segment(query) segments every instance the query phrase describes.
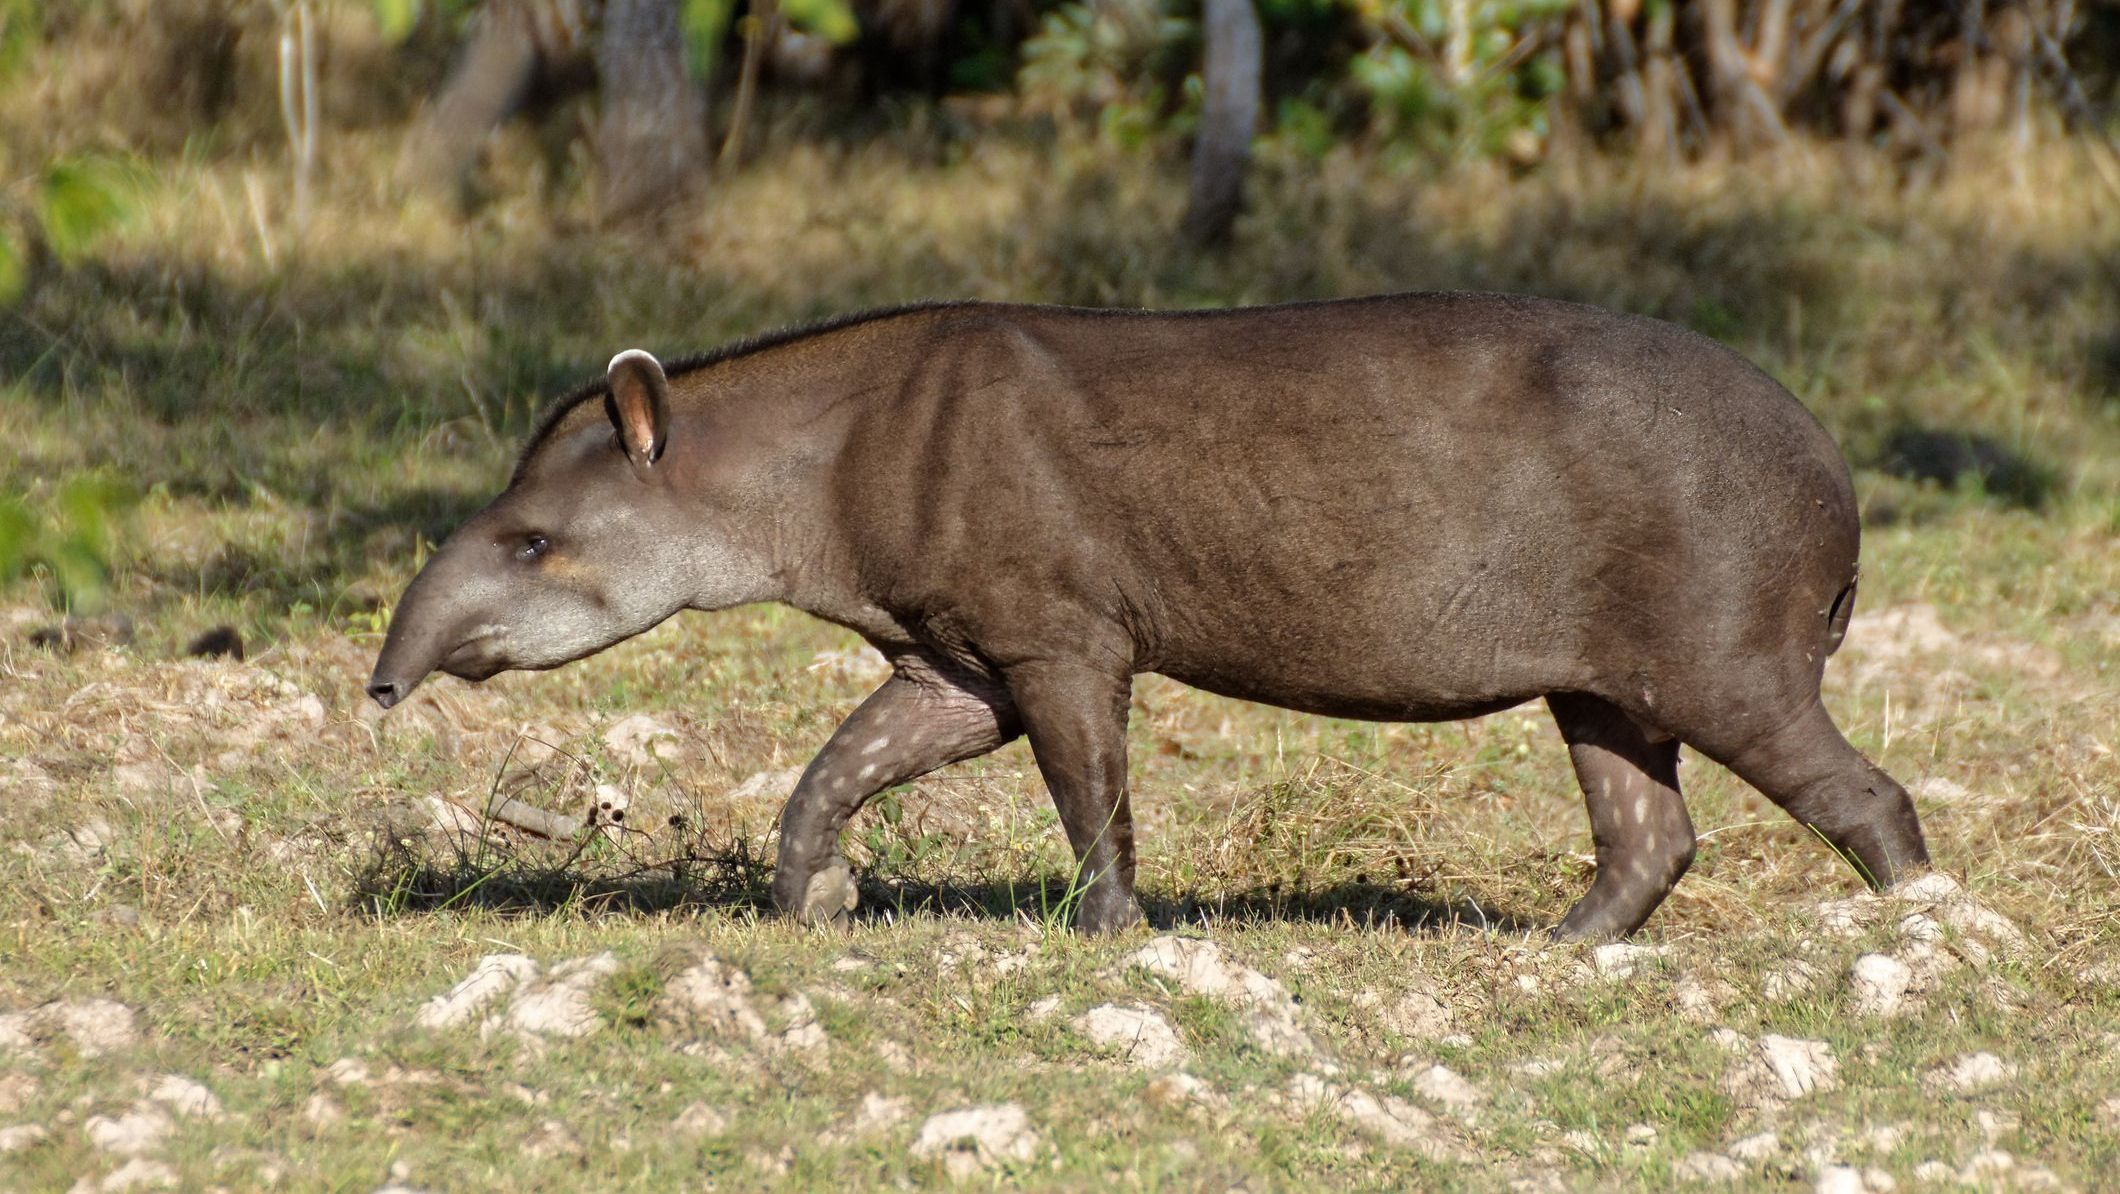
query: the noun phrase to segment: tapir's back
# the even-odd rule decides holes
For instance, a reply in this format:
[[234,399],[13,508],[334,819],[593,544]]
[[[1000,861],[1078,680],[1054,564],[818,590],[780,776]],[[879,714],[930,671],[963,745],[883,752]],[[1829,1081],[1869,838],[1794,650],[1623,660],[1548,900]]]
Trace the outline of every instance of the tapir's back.
[[1027,575],[1056,602],[1105,607],[1132,629],[1138,664],[1216,691],[1355,716],[1452,716],[1590,682],[1611,669],[1611,657],[1763,634],[1794,605],[1826,600],[1853,574],[1854,522],[1844,463],[1816,423],[1778,385],[1715,343],[1667,324],[1562,303],[1506,296],[1439,294],[1171,316],[971,305],[927,316],[934,351],[888,407],[922,478],[919,540],[903,543],[897,589],[940,601],[967,576]]

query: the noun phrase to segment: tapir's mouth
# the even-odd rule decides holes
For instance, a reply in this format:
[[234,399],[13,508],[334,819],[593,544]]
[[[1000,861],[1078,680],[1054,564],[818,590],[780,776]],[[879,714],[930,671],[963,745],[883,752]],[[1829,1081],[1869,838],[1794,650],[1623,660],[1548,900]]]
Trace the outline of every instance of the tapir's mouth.
[[502,628],[490,627],[482,629],[450,651],[438,665],[438,669],[457,678],[475,682],[482,681],[508,669],[508,664],[497,648],[503,640]]

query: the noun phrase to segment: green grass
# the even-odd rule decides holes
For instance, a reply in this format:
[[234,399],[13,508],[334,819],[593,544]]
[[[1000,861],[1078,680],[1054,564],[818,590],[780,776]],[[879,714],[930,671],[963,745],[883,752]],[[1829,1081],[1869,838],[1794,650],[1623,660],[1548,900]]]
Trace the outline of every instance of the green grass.
[[[1610,163],[1415,178],[1356,152],[1262,164],[1253,207],[1227,257],[1197,258],[1172,243],[1183,172],[1154,155],[1100,158],[1012,134],[982,138],[977,155],[903,153],[913,131],[858,144],[776,146],[659,238],[585,231],[579,179],[459,219],[391,196],[387,128],[337,134],[307,236],[290,235],[281,165],[244,144],[156,158],[140,218],[0,317],[0,491],[44,502],[69,478],[104,469],[144,494],[110,599],[137,627],[129,646],[53,655],[24,641],[56,615],[35,577],[0,597],[0,1015],[54,999],[115,998],[140,1011],[144,1041],[95,1058],[60,1040],[0,1060],[0,1126],[42,1124],[47,1141],[0,1157],[0,1187],[44,1190],[112,1170],[84,1123],[132,1107],[142,1077],[177,1072],[207,1083],[227,1107],[219,1121],[183,1121],[156,1153],[186,1187],[374,1189],[398,1167],[421,1188],[870,1186],[942,1180],[905,1147],[926,1114],[980,1102],[1021,1102],[1044,1149],[991,1181],[1035,1188],[1497,1188],[1520,1176],[1576,1188],[1663,1187],[1684,1154],[1775,1130],[1784,1151],[1744,1180],[1814,1179],[1808,1146],[1899,1179],[1997,1147],[2087,1189],[2120,1162],[2120,882],[2120,383],[2105,365],[2120,316],[2120,216],[2071,145],[2044,148],[2019,186],[1965,156],[1953,179],[1909,190],[1822,153],[1642,177]],[[1372,727],[1235,704],[1144,677],[1131,735],[1145,895],[1157,915],[1285,983],[1341,1081],[1422,1104],[1399,1060],[1443,1061],[1487,1094],[1464,1164],[1421,1160],[1277,1098],[1306,1063],[1260,1051],[1231,1004],[1171,990],[1122,965],[1143,937],[1089,942],[1052,930],[1073,866],[1023,745],[891,794],[850,829],[864,914],[842,934],[787,926],[765,914],[776,788],[733,796],[753,776],[800,766],[866,689],[828,661],[850,637],[780,609],[686,618],[568,670],[468,686],[442,680],[379,722],[359,693],[392,600],[431,543],[494,492],[535,410],[626,344],[679,352],[790,321],[923,296],[1188,306],[1458,285],[1536,291],[1679,319],[1731,342],[1795,389],[1849,449],[1867,516],[1862,605],[1827,695],[1853,740],[1915,789],[1938,861],[2029,933],[2024,953],[1947,973],[1900,1019],[1856,1016],[1843,978],[1858,952],[1894,948],[1889,926],[1845,942],[1821,932],[1808,910],[1859,885],[1832,854],[1731,777],[1690,758],[1682,773],[1703,844],[1694,869],[1646,932],[1675,953],[1624,981],[1579,980],[1585,954],[1536,939],[1588,882],[1588,834],[1556,732],[1536,707],[1461,725]],[[620,968],[595,994],[610,1027],[577,1043],[415,1030],[412,1013],[495,951],[557,962],[609,950]],[[747,971],[759,1006],[804,992],[832,1042],[821,1059],[738,1040],[700,1051],[656,1015],[672,950],[692,943]],[[419,801],[437,795],[478,810],[497,789],[552,809],[578,809],[602,783],[627,793],[638,834],[583,844],[441,838]],[[1069,1025],[1105,1001],[1159,1007],[1224,1104],[1174,1108]],[[1734,1099],[1708,1025],[1826,1041],[1841,1085],[1771,1109]],[[1883,467],[1907,430],[1982,436],[2040,479],[2037,492],[1908,480]],[[0,132],[21,160],[90,132],[33,118],[34,95],[0,91]],[[677,755],[648,766],[604,747],[599,727],[637,712],[677,730]],[[1977,1049],[2009,1060],[2016,1076],[1980,1094],[1932,1094],[1921,1076]],[[1419,987],[1451,1005],[1451,1037],[1408,1037],[1379,1011]],[[865,1138],[834,1137],[869,1091],[910,1100],[910,1118]],[[250,664],[184,662],[183,643],[223,622],[245,635]],[[1769,1000],[1765,976],[1799,956],[1821,973],[1811,991]],[[686,1137],[671,1123],[699,1100],[727,1116],[726,1133]],[[1727,985],[1706,1018],[1685,1014],[1685,981]],[[495,173],[531,173],[533,147],[504,139]],[[323,1072],[339,1057],[361,1058],[372,1079],[339,1088]],[[1907,611],[1927,609],[1949,638],[1922,649]],[[537,1155],[552,1119],[580,1146]],[[69,844],[100,819],[103,849]]]

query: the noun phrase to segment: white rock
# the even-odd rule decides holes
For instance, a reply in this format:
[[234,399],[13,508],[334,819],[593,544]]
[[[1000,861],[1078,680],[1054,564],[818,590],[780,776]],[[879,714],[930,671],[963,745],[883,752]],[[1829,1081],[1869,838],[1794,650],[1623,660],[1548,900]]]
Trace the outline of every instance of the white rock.
[[560,963],[541,977],[521,985],[503,1014],[489,1020],[483,1029],[488,1033],[505,1028],[527,1038],[555,1037],[578,1038],[592,1034],[603,1026],[602,1016],[594,1008],[593,993],[597,982],[617,969],[617,961],[610,952]]
[[800,767],[756,772],[726,794],[725,800],[734,801],[754,800],[763,797],[784,797],[792,793],[804,770]]
[[768,1032],[763,1018],[750,1003],[751,981],[744,971],[707,954],[677,974],[666,985],[661,997],[662,1006],[684,1024],[704,1030],[706,1035],[755,1040],[764,1038]]
[[1725,1077],[1725,1088],[1740,1101],[1761,1107],[1819,1092],[1837,1088],[1837,1064],[1827,1043],[1769,1035],[1761,1037],[1754,1049],[1736,1059]]
[[1814,1188],[1817,1194],[1867,1194],[1866,1187],[1861,1173],[1853,1167],[1834,1165],[1821,1170]]
[[319,1090],[303,1102],[297,1113],[300,1120],[319,1133],[332,1127],[348,1118],[344,1108],[337,1098],[328,1092]]
[[860,1104],[840,1129],[827,1134],[834,1143],[845,1143],[880,1134],[887,1131],[908,1119],[911,1114],[911,1100],[900,1097],[887,1097],[874,1090],[865,1093]]
[[1916,1165],[1911,1174],[1918,1181],[1931,1185],[1944,1185],[1956,1183],[1957,1173],[1945,1162],[1930,1160]]
[[1186,1071],[1175,1071],[1158,1077],[1149,1083],[1144,1092],[1149,1099],[1166,1106],[1176,1108],[1196,1105],[1211,1108],[1220,1108],[1227,1105],[1227,1100],[1204,1081]]
[[728,1121],[724,1113],[702,1101],[692,1103],[680,1112],[673,1122],[672,1129],[682,1136],[702,1136],[719,1135],[727,1130]]
[[1893,1016],[1900,1010],[1913,979],[1913,972],[1909,966],[1894,957],[1873,953],[1860,956],[1851,967],[1850,986],[1855,1010],[1862,1015],[1881,1017]]
[[1974,1155],[1959,1172],[1958,1179],[1964,1184],[1980,1186],[1992,1186],[2000,1175],[2016,1168],[2016,1159],[2009,1152],[1990,1149]]
[[1670,957],[1670,946],[1651,946],[1620,942],[1598,945],[1593,952],[1593,963],[1598,976],[1610,979],[1622,979],[1630,977],[1649,964]]
[[817,652],[805,670],[835,679],[858,683],[880,680],[891,668],[884,656],[873,647],[865,645],[845,650],[826,650]]
[[483,957],[469,974],[446,993],[429,1000],[414,1016],[415,1027],[436,1030],[455,1028],[466,1023],[512,991],[536,978],[539,968],[536,962],[522,954],[496,954]]
[[116,1194],[123,1191],[153,1188],[173,1188],[177,1183],[177,1173],[164,1162],[135,1157],[96,1182],[84,1176],[70,1190],[70,1194]]
[[1419,1040],[1437,1040],[1451,1033],[1454,1026],[1454,1016],[1448,1005],[1428,990],[1416,989],[1405,994],[1385,1008],[1382,996],[1371,990],[1358,991],[1352,1000],[1354,1006],[1371,1011],[1378,1011],[1381,1026],[1403,1037]]
[[35,1018],[32,1012],[0,1013],[0,1053],[30,1053],[36,1049],[35,1028]]
[[1784,1001],[1809,992],[1815,987],[1820,976],[1817,968],[1802,960],[1791,960],[1769,972],[1762,983],[1762,995],[1770,1001]]
[[65,1036],[83,1057],[93,1057],[128,1048],[138,1043],[140,1035],[132,1007],[111,1000],[97,998],[50,1004],[38,1009],[37,1016],[43,1023],[47,1032]]
[[1419,1070],[1412,1077],[1412,1084],[1416,1092],[1468,1122],[1476,1118],[1479,1109],[1485,1101],[1485,1095],[1480,1089],[1460,1074],[1441,1064],[1434,1064]]
[[1875,896],[1865,895],[1851,898],[1821,902],[1814,910],[1819,930],[1834,937],[1847,938],[1859,936],[1878,915],[1880,906]]
[[1060,995],[1048,995],[1033,1002],[1026,1008],[1025,1015],[1026,1019],[1032,1022],[1041,1022],[1053,1016],[1064,1002]]
[[370,1072],[368,1066],[358,1058],[344,1057],[333,1062],[324,1072],[325,1079],[337,1085],[346,1086],[365,1085],[370,1079]]
[[100,1151],[126,1156],[136,1156],[157,1150],[174,1127],[174,1122],[167,1113],[157,1106],[143,1103],[126,1113],[115,1117],[99,1115],[90,1117],[84,1125],[84,1131],[92,1145]]
[[652,767],[661,759],[673,759],[682,745],[677,732],[670,726],[644,713],[636,713],[620,719],[604,729],[600,737],[607,751],[613,756],[638,767]]
[[1183,1065],[1189,1056],[1171,1025],[1153,1009],[1137,1005],[1103,1004],[1090,1009],[1072,1022],[1075,1028],[1100,1046],[1119,1050],[1124,1060],[1143,1069],[1160,1070]]
[[1704,1024],[1712,1022],[1720,1015],[1723,1006],[1734,992],[1728,989],[1728,985],[1717,980],[1712,986],[1691,975],[1683,975],[1673,985],[1672,992],[1678,1015],[1689,1023]]
[[1773,1132],[1763,1132],[1739,1139],[1724,1149],[1728,1156],[1749,1164],[1763,1164],[1781,1154],[1782,1146],[1778,1135]]
[[19,1072],[9,1073],[0,1073],[0,1116],[13,1115],[33,1101],[41,1089],[41,1083],[31,1075]]
[[909,1150],[918,1159],[940,1159],[950,1175],[962,1178],[1012,1162],[1022,1164],[1035,1159],[1041,1142],[1021,1107],[1012,1103],[968,1107],[934,1114],[922,1123]]
[[2015,950],[2025,945],[2025,936],[2014,922],[1973,898],[1954,878],[1939,872],[1933,872],[1894,886],[1886,893],[1887,897],[1906,905],[1927,908],[1953,929],[2007,950]]
[[1224,957],[1218,945],[1210,940],[1165,935],[1154,938],[1131,957],[1130,964],[1174,981],[1189,992],[1204,996],[1228,999],[1248,1008],[1247,1026],[1255,1041],[1267,1052],[1287,1056],[1306,1056],[1315,1052],[1315,1046],[1299,1023],[1296,1003],[1280,982]]
[[27,1123],[0,1128],[0,1156],[27,1149],[46,1140],[50,1134],[42,1125]]
[[1734,1183],[1746,1176],[1746,1170],[1730,1157],[1710,1152],[1696,1151],[1687,1154],[1674,1164],[1673,1173],[1680,1181],[1698,1184],[1723,1184]]
[[1707,1035],[1707,1040],[1726,1053],[1747,1053],[1753,1048],[1753,1040],[1726,1026],[1719,1026],[1712,1029]]
[[1890,898],[1908,903],[1938,904],[1954,901],[1964,894],[1962,885],[1954,878],[1941,872],[1931,872],[1898,884],[1891,888],[1888,894]]
[[1932,1071],[1925,1080],[1932,1088],[1967,1093],[1983,1090],[2003,1082],[2014,1076],[2016,1067],[1993,1054],[1982,1051],[1962,1055]]
[[1379,1096],[1359,1087],[1334,1085],[1315,1074],[1303,1073],[1293,1078],[1288,1093],[1291,1104],[1304,1109],[1329,1111],[1346,1123],[1386,1145],[1411,1151],[1435,1160],[1456,1160],[1464,1155],[1451,1139],[1447,1128],[1429,1112],[1390,1095]]
[[779,1047],[805,1053],[818,1053],[826,1049],[829,1043],[826,1031],[818,1020],[814,1007],[806,995],[796,992],[782,998],[775,1006],[776,1014],[786,1026],[776,1037]]
[[1866,1190],[1876,1194],[1890,1194],[1897,1189],[1897,1181],[1886,1171],[1879,1167],[1871,1166],[1862,1170],[1862,1177]]
[[147,1093],[149,1099],[168,1108],[179,1117],[211,1119],[218,1118],[222,1112],[222,1104],[212,1091],[200,1083],[180,1075],[170,1074],[161,1076]]
[[579,1157],[584,1150],[577,1136],[568,1124],[558,1119],[547,1119],[523,1139],[521,1146],[523,1153],[535,1160],[547,1160],[559,1157]]

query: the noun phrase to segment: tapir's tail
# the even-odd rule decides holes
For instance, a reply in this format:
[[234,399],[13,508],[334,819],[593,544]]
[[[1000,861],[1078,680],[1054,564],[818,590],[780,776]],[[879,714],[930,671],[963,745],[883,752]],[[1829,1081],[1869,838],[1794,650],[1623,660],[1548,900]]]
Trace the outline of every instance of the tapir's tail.
[[1835,599],[1829,610],[1826,641],[1826,652],[1830,655],[1840,647],[1850,623],[1855,605],[1859,575],[1851,578]]

